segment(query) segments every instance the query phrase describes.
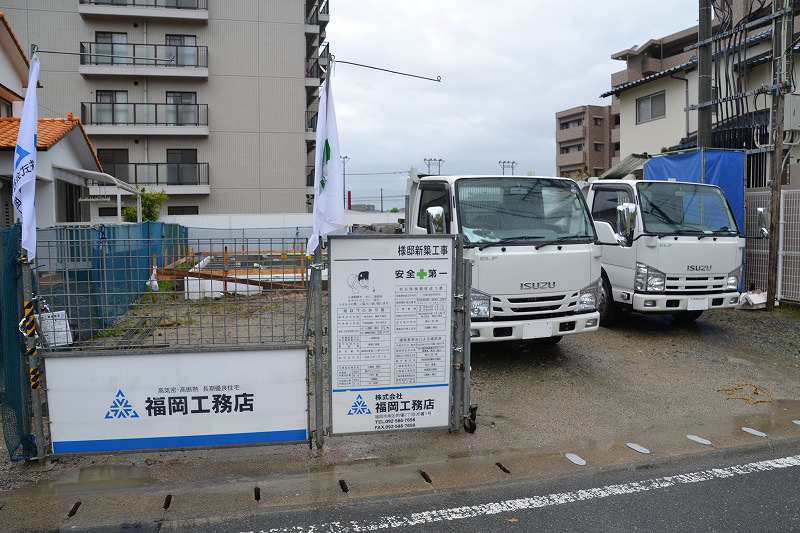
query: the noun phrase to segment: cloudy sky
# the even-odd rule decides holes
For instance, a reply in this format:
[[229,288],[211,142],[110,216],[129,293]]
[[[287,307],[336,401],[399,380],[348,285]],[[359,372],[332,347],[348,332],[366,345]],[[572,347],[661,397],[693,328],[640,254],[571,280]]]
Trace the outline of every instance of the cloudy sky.
[[331,20],[326,33],[336,59],[443,79],[438,83],[340,64],[336,67],[332,79],[342,155],[347,155],[347,188],[353,191],[354,202],[376,202],[383,188],[385,208],[402,205],[405,175],[388,173],[408,170],[412,165],[424,172],[424,158],[443,158],[442,173],[500,173],[499,160],[517,161],[516,174],[534,171],[539,175],[555,175],[555,112],[577,105],[610,105],[610,98],[600,99],[599,95],[610,88],[610,74],[623,69],[625,63],[609,59],[613,52],[696,25],[698,0],[674,0],[667,2],[620,0],[573,0],[565,2],[534,0],[405,0],[390,2],[379,0],[339,0],[331,3]]

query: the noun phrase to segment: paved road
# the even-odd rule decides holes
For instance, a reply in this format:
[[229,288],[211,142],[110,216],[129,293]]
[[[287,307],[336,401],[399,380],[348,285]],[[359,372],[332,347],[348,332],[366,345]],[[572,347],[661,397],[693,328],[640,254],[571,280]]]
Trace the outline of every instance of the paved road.
[[799,530],[800,523],[800,448],[795,444],[754,448],[746,452],[739,450],[688,457],[678,462],[623,471],[581,472],[557,479],[509,482],[485,487],[400,498],[350,502],[332,507],[275,512],[222,524],[192,524],[191,530],[229,532],[320,532],[343,533],[352,531],[385,530],[422,532],[503,531],[726,531],[770,532]]

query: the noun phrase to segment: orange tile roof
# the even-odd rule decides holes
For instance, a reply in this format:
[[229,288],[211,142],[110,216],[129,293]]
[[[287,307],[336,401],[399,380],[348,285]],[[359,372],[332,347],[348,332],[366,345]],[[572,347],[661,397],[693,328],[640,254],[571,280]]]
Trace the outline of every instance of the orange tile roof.
[[[46,150],[52,147],[74,128],[79,127],[87,143],[98,166],[103,171],[96,153],[80,120],[69,113],[67,118],[38,118],[37,139],[37,149]],[[20,118],[0,118],[0,149],[15,148],[20,122]]]

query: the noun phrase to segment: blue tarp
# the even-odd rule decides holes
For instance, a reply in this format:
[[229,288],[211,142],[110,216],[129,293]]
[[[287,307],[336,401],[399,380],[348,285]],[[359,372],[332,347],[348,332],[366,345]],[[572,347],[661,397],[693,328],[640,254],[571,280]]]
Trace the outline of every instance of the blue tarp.
[[[727,198],[737,222],[740,234],[744,234],[745,166],[745,152],[737,150],[698,149],[680,153],[657,156],[645,163],[644,168],[644,180],[673,180],[698,183],[706,183],[720,187]],[[703,151],[705,155],[705,173],[703,173]]]

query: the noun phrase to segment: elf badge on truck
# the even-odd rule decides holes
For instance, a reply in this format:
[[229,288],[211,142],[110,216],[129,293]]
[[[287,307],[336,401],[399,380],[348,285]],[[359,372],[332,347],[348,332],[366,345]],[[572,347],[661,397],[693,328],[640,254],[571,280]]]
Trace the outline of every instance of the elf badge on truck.
[[706,310],[736,306],[739,301],[743,251],[745,244],[727,200],[721,189],[712,185],[671,181],[605,179],[592,182],[586,195],[594,220],[612,223],[620,246],[603,246],[602,262],[603,266],[602,287],[599,303],[601,326],[612,326],[618,319],[624,309],[645,313],[670,314],[677,320],[695,320]]
[[597,241],[616,242],[611,226],[604,222],[593,223],[585,201],[576,183],[571,179],[527,176],[419,176],[412,170],[409,176],[406,233],[414,234],[435,233],[462,234],[464,241],[464,257],[473,261],[471,302],[471,342],[542,339],[555,343],[565,335],[597,330],[600,315],[596,309],[599,293],[601,247]]

